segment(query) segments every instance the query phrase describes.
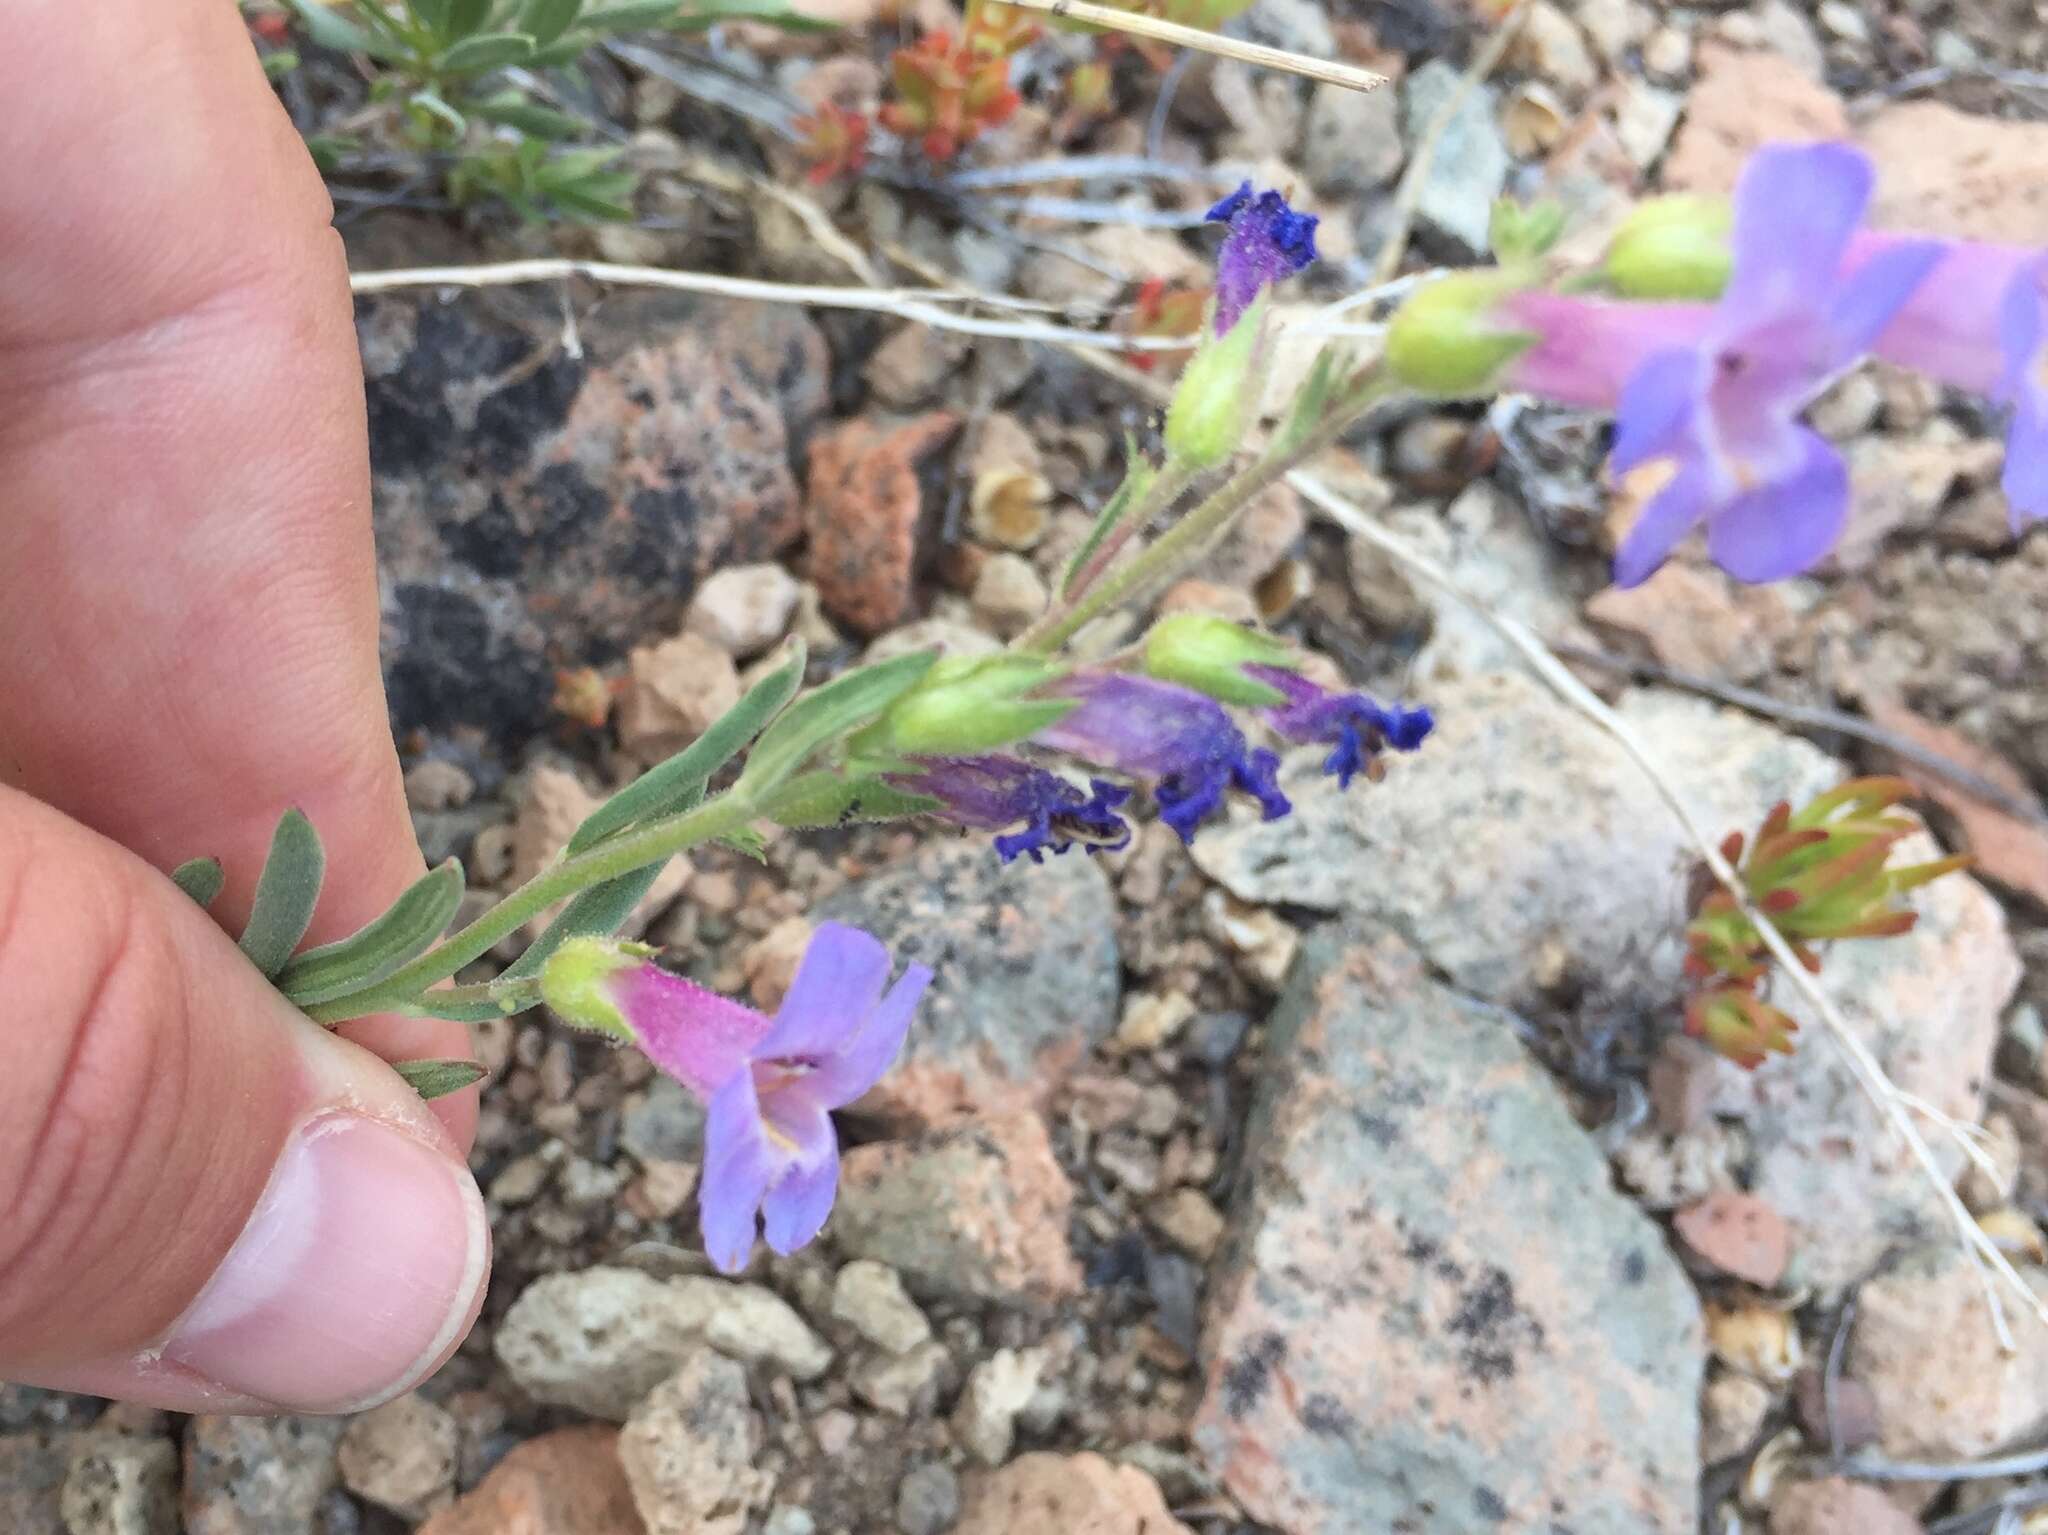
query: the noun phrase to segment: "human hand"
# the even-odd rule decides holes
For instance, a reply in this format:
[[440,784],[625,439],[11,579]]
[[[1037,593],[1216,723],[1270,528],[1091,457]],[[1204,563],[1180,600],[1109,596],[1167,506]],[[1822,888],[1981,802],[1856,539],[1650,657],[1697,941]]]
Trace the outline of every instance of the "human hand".
[[380,1060],[468,1055],[462,1025],[387,1017],[326,1034],[284,1003],[215,923],[162,873],[194,855],[218,856],[230,879],[214,910],[239,929],[277,816],[297,804],[320,830],[332,863],[312,941],[339,938],[379,912],[420,873],[381,694],[363,395],[343,257],[323,187],[226,0],[20,0],[0,61],[0,915],[0,1377],[193,1411],[348,1410],[405,1390],[438,1366],[474,1321],[489,1268],[489,1227],[463,1158],[475,1125],[473,1092],[423,1104]]

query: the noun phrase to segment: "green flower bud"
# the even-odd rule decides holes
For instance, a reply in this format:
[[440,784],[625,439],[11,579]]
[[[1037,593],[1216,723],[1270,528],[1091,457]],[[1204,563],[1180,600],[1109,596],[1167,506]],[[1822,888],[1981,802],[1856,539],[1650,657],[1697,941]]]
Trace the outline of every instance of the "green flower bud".
[[853,741],[854,755],[949,756],[983,752],[1018,742],[1057,721],[1075,706],[1074,700],[1027,697],[1061,672],[1059,665],[1037,657],[1006,654],[986,657],[952,657],[939,659],[918,685],[898,699],[875,725]]
[[1455,274],[1427,284],[1410,297],[1392,317],[1386,337],[1385,362],[1395,379],[1422,393],[1452,397],[1486,394],[1495,389],[1500,372],[1538,339],[1534,334],[1502,328],[1491,315],[1496,303],[1523,285],[1518,279],[1498,271]]
[[1184,368],[1165,420],[1164,441],[1169,464],[1192,471],[1210,469],[1227,461],[1238,450],[1255,408],[1256,383],[1263,381],[1263,370],[1255,370],[1264,326],[1265,299],[1261,297],[1224,335],[1207,338]]
[[1604,274],[1616,292],[1632,299],[1710,301],[1719,297],[1726,285],[1732,263],[1732,210],[1726,203],[1690,195],[1674,195],[1645,201],[1622,223],[1609,248]]
[[1275,707],[1287,702],[1282,691],[1249,675],[1243,668],[1254,664],[1293,670],[1300,664],[1291,646],[1280,640],[1217,617],[1192,613],[1169,616],[1155,624],[1144,641],[1144,670],[1149,676],[1188,687],[1224,702],[1249,707]]
[[540,974],[542,1000],[565,1024],[631,1041],[634,1035],[612,991],[614,978],[641,965],[657,951],[647,945],[587,936],[568,939],[549,957]]

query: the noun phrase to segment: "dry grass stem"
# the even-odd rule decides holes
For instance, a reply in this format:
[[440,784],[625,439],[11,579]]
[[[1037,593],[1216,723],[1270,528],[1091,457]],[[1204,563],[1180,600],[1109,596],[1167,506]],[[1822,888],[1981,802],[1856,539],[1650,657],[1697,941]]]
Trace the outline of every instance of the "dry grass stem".
[[1374,90],[1389,83],[1386,76],[1352,65],[1323,60],[1084,0],[1003,0],[1006,4],[1094,25],[1146,39],[1205,52],[1362,91]]

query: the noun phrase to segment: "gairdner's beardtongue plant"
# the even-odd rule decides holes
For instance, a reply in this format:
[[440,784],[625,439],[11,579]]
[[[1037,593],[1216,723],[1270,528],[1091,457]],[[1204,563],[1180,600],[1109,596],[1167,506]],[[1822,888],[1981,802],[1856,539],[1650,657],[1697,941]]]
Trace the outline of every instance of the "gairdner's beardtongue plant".
[[880,941],[855,928],[829,922],[818,926],[774,1018],[709,991],[658,966],[643,947],[597,938],[576,938],[559,949],[541,972],[541,993],[564,1021],[630,1041],[704,1103],[707,1112],[700,1204],[705,1251],[728,1274],[745,1268],[758,1235],[777,1253],[788,1254],[809,1243],[822,1228],[836,1198],[840,1154],[831,1112],[854,1103],[876,1085],[901,1052],[917,1003],[933,977],[929,968],[912,964],[890,985],[891,959]]

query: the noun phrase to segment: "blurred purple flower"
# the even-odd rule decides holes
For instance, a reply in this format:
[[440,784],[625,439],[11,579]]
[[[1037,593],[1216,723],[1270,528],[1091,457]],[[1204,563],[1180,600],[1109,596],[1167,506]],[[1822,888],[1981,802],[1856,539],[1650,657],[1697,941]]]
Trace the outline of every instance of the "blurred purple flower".
[[1035,737],[1036,743],[1150,782],[1161,819],[1187,842],[1233,786],[1255,797],[1268,821],[1285,815],[1292,808],[1275,781],[1279,759],[1270,750],[1249,750],[1244,737],[1222,707],[1208,696],[1176,685],[1122,673],[1079,672],[1054,685],[1052,692],[1079,700],[1079,706]]
[[[1976,243],[1955,243],[1941,246],[1940,260],[1879,335],[1876,354],[1972,392],[1989,395],[2011,409],[2003,484],[2015,530],[2029,520],[2048,517],[2048,253],[2038,248]],[[1895,235],[1872,234],[1859,238],[1851,247],[1851,263],[1878,261],[1903,242]]]
[[1381,772],[1377,753],[1388,748],[1401,751],[1416,750],[1434,727],[1433,714],[1426,708],[1383,707],[1360,692],[1335,693],[1285,668],[1254,664],[1245,668],[1246,673],[1286,694],[1288,702],[1265,711],[1265,720],[1280,736],[1295,743],[1324,742],[1333,748],[1323,767],[1325,773],[1336,777],[1345,790],[1359,773],[1376,780]]
[[1130,790],[1095,778],[1086,792],[1055,773],[1008,755],[921,759],[922,771],[888,775],[897,787],[941,800],[945,808],[937,813],[962,826],[991,832],[1021,825],[1023,829],[994,838],[994,849],[1005,864],[1022,853],[1041,863],[1046,850],[1060,855],[1078,842],[1091,852],[1120,849],[1128,844],[1132,831],[1117,809],[1132,795]]
[[1622,474],[1654,458],[1675,460],[1676,473],[1632,527],[1616,556],[1615,583],[1632,587],[1647,578],[1692,528],[1705,523],[1711,558],[1741,580],[1773,581],[1809,568],[1834,544],[1847,512],[1849,475],[1837,451],[1797,419],[1806,406],[1874,343],[1940,255],[1933,243],[1901,242],[1842,276],[1843,258],[1870,197],[1873,175],[1868,159],[1847,145],[1768,146],[1751,157],[1736,191],[1730,282],[1697,341],[1653,353],[1630,373],[1618,403],[1613,467]]
[[929,969],[913,964],[889,987],[890,955],[876,938],[856,928],[827,922],[817,928],[774,1019],[646,961],[624,965],[605,977],[601,986],[645,1054],[707,1105],[700,1206],[705,1251],[724,1273],[744,1269],[764,1221],[766,1241],[777,1253],[791,1253],[816,1237],[835,1202],[839,1151],[830,1112],[858,1100],[881,1079],[902,1048],[917,1003],[932,977]]
[[1315,236],[1318,217],[1292,210],[1281,193],[1272,189],[1254,194],[1250,180],[1211,207],[1205,218],[1229,225],[1217,259],[1215,333],[1220,336],[1232,328],[1265,287],[1297,274],[1317,259]]

